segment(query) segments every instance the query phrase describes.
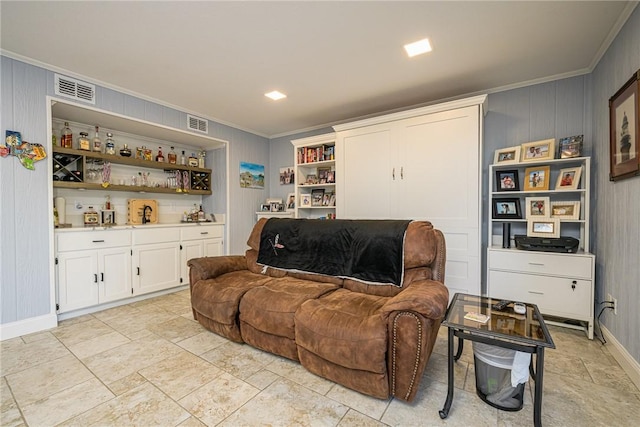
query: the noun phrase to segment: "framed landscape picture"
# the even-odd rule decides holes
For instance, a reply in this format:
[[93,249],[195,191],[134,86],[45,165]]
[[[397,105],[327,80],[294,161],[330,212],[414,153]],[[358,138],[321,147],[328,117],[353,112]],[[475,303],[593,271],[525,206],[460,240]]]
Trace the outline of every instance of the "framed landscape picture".
[[551,214],[551,218],[572,219],[580,219],[580,201],[552,201],[550,210]]
[[560,220],[557,218],[537,218],[533,219],[528,219],[527,226],[527,237],[537,237],[556,238],[560,236]]
[[610,127],[610,180],[614,181],[635,176],[640,174],[640,158],[639,147],[640,141],[639,137],[640,127],[640,69],[609,99]]
[[520,189],[519,183],[518,170],[495,170],[496,178],[496,191],[500,192],[507,191],[519,191]]
[[502,198],[498,199],[493,199],[492,212],[492,219],[522,219],[522,216],[519,198]]
[[526,218],[539,218],[550,217],[550,201],[549,197],[527,197],[525,200],[526,209],[525,207]]
[[520,159],[520,155],[521,147],[516,145],[515,147],[511,147],[499,149],[495,151],[494,160],[494,164],[503,164],[518,163]]
[[533,167],[526,168],[525,172],[524,183],[524,191],[542,191],[549,190],[550,170],[550,166],[539,166]]
[[545,140],[541,140],[522,144],[521,161],[524,162],[535,162],[554,159],[555,151],[554,152],[555,139],[549,139]]

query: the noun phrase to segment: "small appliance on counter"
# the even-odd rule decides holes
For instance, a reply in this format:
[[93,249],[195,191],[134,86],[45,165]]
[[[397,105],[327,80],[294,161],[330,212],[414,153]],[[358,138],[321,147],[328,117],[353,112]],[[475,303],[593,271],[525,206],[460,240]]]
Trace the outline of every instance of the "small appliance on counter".
[[127,204],[127,223],[132,225],[153,224],[158,224],[158,205],[156,200],[150,199],[128,199]]

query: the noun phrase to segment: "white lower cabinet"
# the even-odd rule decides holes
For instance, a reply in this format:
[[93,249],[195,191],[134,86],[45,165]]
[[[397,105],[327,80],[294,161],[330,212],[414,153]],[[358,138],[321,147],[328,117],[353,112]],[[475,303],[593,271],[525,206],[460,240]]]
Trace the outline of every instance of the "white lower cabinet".
[[100,230],[65,230],[56,233],[56,254],[57,272],[56,277],[58,314],[65,313],[135,296],[146,294],[188,284],[188,260],[197,257],[223,255],[224,224],[203,225]]
[[595,259],[593,255],[584,253],[572,254],[550,253],[510,249],[488,248],[488,293],[489,297],[532,303],[536,304],[542,314],[586,322],[586,332],[589,338],[593,340],[594,308],[594,269]]
[[113,230],[78,233],[67,233],[57,236],[58,294],[59,314],[73,310],[126,298],[131,295],[131,236],[129,231]]

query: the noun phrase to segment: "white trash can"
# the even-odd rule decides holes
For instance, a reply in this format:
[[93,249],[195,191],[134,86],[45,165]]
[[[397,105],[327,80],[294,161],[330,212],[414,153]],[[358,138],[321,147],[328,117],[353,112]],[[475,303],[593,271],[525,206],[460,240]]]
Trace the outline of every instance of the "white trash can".
[[490,405],[504,411],[517,411],[523,408],[524,386],[529,376],[528,370],[531,358],[531,354],[476,342],[473,342],[476,384],[476,390],[479,397]]

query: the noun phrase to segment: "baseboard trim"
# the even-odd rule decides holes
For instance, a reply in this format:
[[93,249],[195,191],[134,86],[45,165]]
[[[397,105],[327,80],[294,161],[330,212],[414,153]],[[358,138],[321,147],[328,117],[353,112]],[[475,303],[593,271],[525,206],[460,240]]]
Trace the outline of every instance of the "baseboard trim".
[[50,313],[48,314],[5,324],[0,324],[0,341],[1,341],[53,328],[57,326],[58,322],[56,313]]
[[611,354],[616,360],[638,389],[640,390],[640,365],[622,345],[606,327],[602,326],[600,328],[607,342],[607,348]]

